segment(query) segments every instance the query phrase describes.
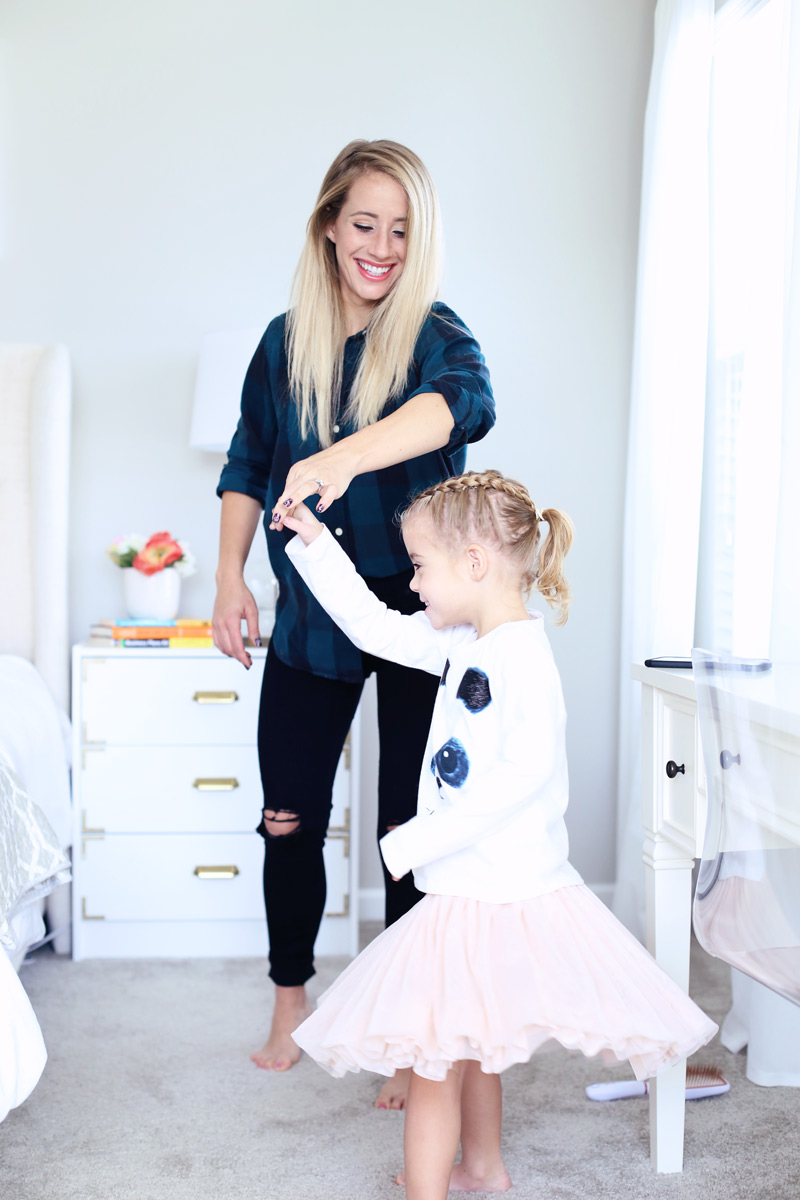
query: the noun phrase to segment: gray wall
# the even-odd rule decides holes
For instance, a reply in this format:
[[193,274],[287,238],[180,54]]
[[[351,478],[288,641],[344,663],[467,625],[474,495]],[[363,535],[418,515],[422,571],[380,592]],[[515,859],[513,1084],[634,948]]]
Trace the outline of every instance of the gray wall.
[[[185,587],[185,611],[211,611],[219,506],[213,492],[222,457],[189,449],[188,434],[197,350],[206,331],[262,325],[284,308],[310,205],[330,159],[353,136],[389,136],[413,146],[430,167],[441,192],[447,245],[445,297],[479,336],[492,371],[499,411],[498,429],[471,452],[471,466],[494,465],[527,481],[538,504],[563,506],[574,518],[578,534],[569,565],[577,602],[567,628],[552,633],[567,697],[573,795],[569,817],[574,862],[591,883],[612,880],[614,870],[616,706],[622,504],[643,116],[652,44],[653,0],[438,0],[381,6],[302,0],[280,5],[259,0],[142,0],[134,6],[101,0],[5,0],[1,52],[3,110],[0,209],[0,334],[5,340],[64,341],[73,356],[75,391],[71,568],[72,634],[81,640],[92,618],[120,611],[120,580],[102,550],[118,534],[167,528],[190,541],[201,570]],[[380,877],[372,840],[375,747],[369,697],[364,757],[362,882],[377,887]]]

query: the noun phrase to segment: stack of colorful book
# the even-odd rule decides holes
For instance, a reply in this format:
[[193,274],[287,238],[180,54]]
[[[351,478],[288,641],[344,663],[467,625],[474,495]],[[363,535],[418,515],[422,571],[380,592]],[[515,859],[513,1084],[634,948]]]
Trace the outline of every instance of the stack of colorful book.
[[208,648],[213,646],[211,620],[179,617],[174,620],[160,621],[141,619],[122,618],[118,620],[100,620],[90,627],[90,640],[96,644],[100,642],[109,646],[136,648],[180,648],[187,649]]

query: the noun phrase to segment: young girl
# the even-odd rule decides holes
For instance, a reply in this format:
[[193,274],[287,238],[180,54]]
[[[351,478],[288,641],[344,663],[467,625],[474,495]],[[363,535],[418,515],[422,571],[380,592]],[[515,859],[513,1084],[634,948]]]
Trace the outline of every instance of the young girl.
[[593,894],[569,862],[564,813],[568,800],[564,702],[542,615],[525,607],[525,596],[533,584],[565,621],[570,597],[561,567],[572,538],[571,520],[557,509],[538,510],[524,487],[494,470],[447,479],[419,494],[402,516],[402,532],[425,611],[407,616],[389,609],[369,592],[332,536],[301,503],[284,520],[297,534],[286,550],[306,584],[356,645],[371,653],[427,671],[441,677],[420,782],[417,816],[385,835],[380,843],[387,869],[398,879],[411,870],[424,899],[368,946],[323,996],[317,1010],[294,1031],[294,1040],[335,1077],[362,1068],[388,1075],[397,1068],[412,1067],[405,1130],[405,1182],[409,1200],[444,1200],[449,1189],[503,1191],[511,1186],[500,1152],[501,1096],[499,1073],[511,1064],[526,1061],[548,1039],[612,1061],[629,1059],[638,1079],[650,1077],[692,1053],[714,1035],[716,1028]]

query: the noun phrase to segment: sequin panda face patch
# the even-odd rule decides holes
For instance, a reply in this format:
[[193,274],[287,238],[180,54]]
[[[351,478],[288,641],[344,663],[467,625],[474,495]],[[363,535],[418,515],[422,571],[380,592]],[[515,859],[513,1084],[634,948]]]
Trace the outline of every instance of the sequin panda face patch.
[[[433,755],[430,766],[439,787],[444,783],[457,788],[462,786],[468,776],[470,767],[469,757],[463,744],[457,738],[451,738]],[[492,700],[488,677],[484,672],[474,668],[467,668],[459,684],[456,695],[463,703],[469,712],[478,713],[488,707]],[[446,663],[440,685],[444,685],[450,665],[449,659]]]

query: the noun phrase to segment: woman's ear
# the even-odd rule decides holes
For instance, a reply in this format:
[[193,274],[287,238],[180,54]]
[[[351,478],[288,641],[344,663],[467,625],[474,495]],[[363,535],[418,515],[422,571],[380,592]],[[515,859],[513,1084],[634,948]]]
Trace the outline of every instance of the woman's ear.
[[336,244],[335,229],[335,225],[333,222],[326,230],[326,236],[331,243]]

